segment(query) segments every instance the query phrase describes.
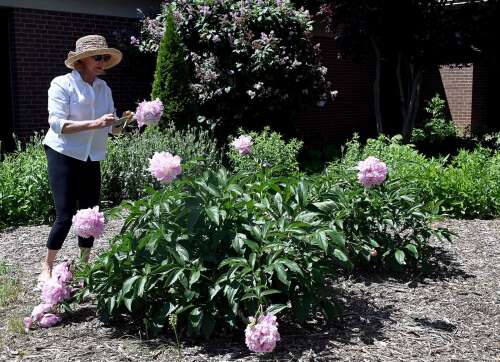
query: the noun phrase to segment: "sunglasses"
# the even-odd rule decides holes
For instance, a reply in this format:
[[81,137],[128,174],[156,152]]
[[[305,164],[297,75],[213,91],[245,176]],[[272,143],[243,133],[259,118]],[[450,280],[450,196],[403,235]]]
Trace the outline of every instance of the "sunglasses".
[[95,55],[94,57],[93,55],[93,59],[97,62],[101,61],[105,61],[105,62],[109,60],[110,60],[111,56],[109,55]]

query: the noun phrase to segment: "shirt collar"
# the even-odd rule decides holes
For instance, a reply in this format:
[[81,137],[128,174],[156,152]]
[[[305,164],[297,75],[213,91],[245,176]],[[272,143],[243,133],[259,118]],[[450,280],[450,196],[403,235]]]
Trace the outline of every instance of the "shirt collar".
[[[76,70],[74,70],[70,73],[74,80],[81,82],[86,83],[82,78],[80,72]],[[93,83],[93,86],[95,86],[99,85],[102,81],[100,78],[96,77]]]

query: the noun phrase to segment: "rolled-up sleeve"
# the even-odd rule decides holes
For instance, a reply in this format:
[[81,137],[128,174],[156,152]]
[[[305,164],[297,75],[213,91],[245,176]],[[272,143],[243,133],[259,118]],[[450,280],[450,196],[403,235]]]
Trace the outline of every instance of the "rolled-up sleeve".
[[70,102],[68,94],[65,90],[61,85],[54,81],[53,80],[48,91],[48,106],[49,120],[48,120],[50,127],[55,133],[61,135],[64,124],[68,122],[67,120],[69,115],[69,102]]

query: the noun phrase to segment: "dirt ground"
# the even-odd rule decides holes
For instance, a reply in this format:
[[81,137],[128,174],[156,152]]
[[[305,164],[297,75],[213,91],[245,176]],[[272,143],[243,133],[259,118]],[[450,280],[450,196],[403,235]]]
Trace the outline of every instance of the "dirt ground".
[[[273,353],[264,355],[251,354],[245,346],[243,332],[230,336],[218,336],[209,341],[182,340],[182,358],[178,359],[175,344],[170,335],[160,339],[147,339],[123,327],[106,327],[99,321],[91,304],[81,305],[74,314],[65,317],[62,324],[53,328],[32,330],[27,334],[16,333],[8,325],[8,321],[28,315],[34,305],[38,303],[39,293],[33,290],[50,226],[35,226],[14,228],[0,233],[0,260],[13,267],[24,291],[15,304],[0,312],[0,360],[49,361],[225,361],[232,360],[255,361],[500,361],[500,219],[492,220],[449,220],[439,223],[459,234],[452,243],[431,242],[435,248],[434,271],[429,275],[398,278],[388,275],[360,275],[341,278],[334,286],[338,293],[338,298],[344,305],[344,316],[342,322],[328,323],[317,320],[302,328],[288,324],[280,324],[281,341]],[[65,243],[58,259],[73,258],[76,253],[76,240],[74,236]],[[120,228],[119,221],[110,221],[104,239],[98,242],[96,253],[106,247],[106,241]]]

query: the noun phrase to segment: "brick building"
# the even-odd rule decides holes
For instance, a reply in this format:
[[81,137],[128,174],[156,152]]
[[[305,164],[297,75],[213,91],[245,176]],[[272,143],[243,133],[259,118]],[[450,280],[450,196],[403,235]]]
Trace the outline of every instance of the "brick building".
[[[1,97],[4,116],[0,120],[0,138],[4,145],[10,141],[12,132],[24,139],[38,129],[47,129],[47,91],[51,78],[69,71],[63,63],[68,51],[72,49],[77,38],[89,34],[100,34],[106,37],[110,46],[118,48],[124,52],[124,61],[103,77],[112,88],[118,112],[135,108],[135,102],[148,96],[150,92],[155,58],[129,51],[128,40],[131,33],[136,33],[138,26],[136,8],[153,11],[158,11],[160,0],[125,1],[117,0],[98,1],[94,0],[79,1],[75,0],[0,0],[0,19],[4,47],[4,81],[1,85],[8,97]],[[338,59],[333,39],[327,34],[318,34],[317,39],[322,45],[322,61],[330,70],[328,76],[340,94],[334,103],[299,114],[296,126],[299,135],[309,144],[318,145],[343,141],[355,131],[367,136],[375,134],[373,115],[372,84],[374,72],[371,66]],[[498,71],[491,67],[475,64],[470,67],[456,68],[446,66],[427,75],[424,84],[423,100],[428,99],[438,91],[446,98],[452,119],[462,128],[471,127],[494,126],[497,110],[493,85],[499,80]],[[391,105],[396,113],[398,108]]]
[[149,96],[154,68],[154,58],[128,52],[125,45],[131,33],[136,33],[138,27],[137,8],[158,12],[160,2],[153,0],[123,1],[119,0],[92,0],[80,1],[70,0],[48,1],[26,0],[0,0],[0,23],[3,28],[1,34],[4,43],[3,76],[7,78],[1,84],[4,89],[1,108],[5,114],[0,120],[0,138],[5,148],[11,146],[12,132],[21,138],[26,138],[35,131],[48,129],[47,117],[47,92],[51,79],[71,71],[63,65],[68,51],[74,49],[76,39],[87,34],[100,34],[106,37],[109,46],[121,49],[124,53],[124,60],[103,77],[111,87],[118,112],[135,108],[135,102]]

